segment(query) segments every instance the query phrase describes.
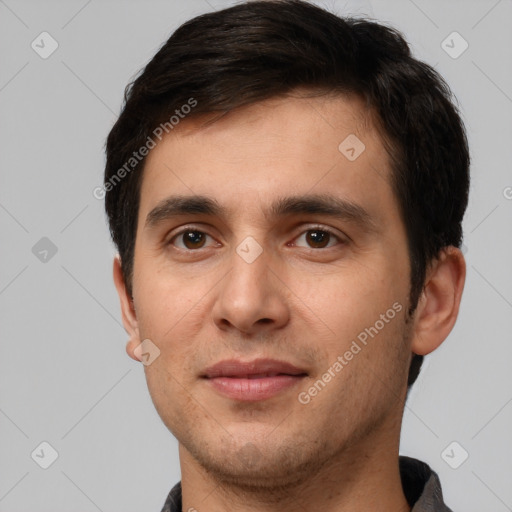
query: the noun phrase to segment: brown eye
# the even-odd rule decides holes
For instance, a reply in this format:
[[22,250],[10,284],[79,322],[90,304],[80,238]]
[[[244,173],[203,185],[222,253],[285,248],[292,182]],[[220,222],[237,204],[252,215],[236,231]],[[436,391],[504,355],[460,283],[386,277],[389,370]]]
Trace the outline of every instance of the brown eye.
[[[320,249],[329,248],[335,246],[336,242],[340,243],[344,242],[339,237],[327,229],[314,228],[306,231],[301,234],[297,239],[298,240],[304,238],[308,248],[313,249]],[[298,244],[299,245],[304,247],[304,245]]]
[[306,241],[314,248],[323,248],[327,245],[330,240],[330,233],[320,230],[308,230],[306,237]]
[[[205,246],[206,238],[210,235],[198,230],[188,229],[180,232],[173,237],[170,242],[172,245],[176,245],[179,249],[189,250],[200,249]],[[176,242],[181,242],[177,244]]]
[[197,231],[188,231],[184,233],[183,232],[182,236],[185,246],[190,249],[194,249],[202,247],[204,244],[205,238],[204,233]]

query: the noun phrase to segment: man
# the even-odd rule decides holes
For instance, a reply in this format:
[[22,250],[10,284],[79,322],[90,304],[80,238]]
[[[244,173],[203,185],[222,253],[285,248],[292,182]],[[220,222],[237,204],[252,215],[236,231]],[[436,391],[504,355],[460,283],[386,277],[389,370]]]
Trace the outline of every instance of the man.
[[419,373],[423,356],[432,352],[446,339],[456,320],[465,278],[461,223],[467,203],[469,156],[464,128],[445,82],[431,67],[414,59],[400,34],[375,22],[338,17],[300,0],[250,2],[194,18],[176,31],[126,91],[124,109],[108,137],[105,178],[106,210],[119,255],[114,262],[114,279],[120,298],[124,325],[130,337],[126,350],[132,358],[143,361],[149,390],[160,417],[179,442],[181,482],[172,489],[162,511],[172,511],[446,511],[438,477],[425,463],[398,455],[401,421],[408,390]]

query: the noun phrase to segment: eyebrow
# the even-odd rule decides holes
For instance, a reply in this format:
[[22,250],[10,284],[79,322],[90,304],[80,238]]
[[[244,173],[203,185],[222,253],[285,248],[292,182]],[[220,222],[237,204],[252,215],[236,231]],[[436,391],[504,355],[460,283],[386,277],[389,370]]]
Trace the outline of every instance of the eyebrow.
[[[353,222],[361,227],[365,232],[377,232],[379,229],[375,219],[371,216],[365,208],[358,204],[345,199],[327,194],[310,194],[306,195],[291,196],[278,198],[264,213],[266,218],[278,218],[291,215],[308,214],[326,215],[340,220]],[[203,195],[175,195],[166,198],[157,204],[146,217],[144,229],[151,229],[166,221],[178,216],[198,214],[223,218],[228,217],[228,210],[218,203],[216,199]]]

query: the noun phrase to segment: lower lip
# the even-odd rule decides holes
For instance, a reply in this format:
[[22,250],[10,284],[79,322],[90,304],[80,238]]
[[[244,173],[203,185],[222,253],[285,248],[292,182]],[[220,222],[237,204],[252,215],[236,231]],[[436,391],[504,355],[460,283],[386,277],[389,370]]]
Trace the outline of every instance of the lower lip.
[[258,401],[270,398],[294,386],[302,380],[305,375],[277,375],[279,376],[257,378],[251,379],[245,378],[219,377],[207,379],[216,391],[229,398],[244,401]]

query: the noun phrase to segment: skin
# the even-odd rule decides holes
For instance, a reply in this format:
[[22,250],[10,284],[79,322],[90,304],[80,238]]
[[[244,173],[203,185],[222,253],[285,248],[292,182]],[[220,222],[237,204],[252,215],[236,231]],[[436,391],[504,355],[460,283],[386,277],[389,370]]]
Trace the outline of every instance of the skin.
[[[465,278],[465,262],[460,249],[446,247],[428,269],[425,288],[413,317],[407,318],[410,272],[405,229],[390,183],[389,158],[361,100],[355,97],[302,98],[297,95],[269,100],[235,110],[213,123],[204,125],[209,116],[185,119],[149,153],[144,172],[135,247],[132,302],[125,287],[119,258],[114,260],[114,279],[120,298],[124,325],[130,337],[126,352],[137,361],[136,348],[147,338],[160,349],[160,356],[144,368],[151,397],[162,420],[179,441],[184,509],[216,511],[410,511],[402,490],[398,467],[398,447],[411,353],[427,355],[446,339],[456,320]],[[264,401],[242,403],[220,395],[200,376],[206,367],[230,357],[246,361],[261,357],[285,360],[309,373],[300,384]],[[280,218],[267,217],[264,210],[278,197],[310,193],[335,195],[363,206],[375,221],[375,230],[367,233],[359,224],[322,214],[295,214]],[[203,194],[214,198],[229,211],[225,217],[190,214],[167,220],[151,228],[144,228],[147,215],[160,201],[173,194]],[[298,394],[307,390],[348,350],[358,334],[374,324],[396,302],[403,307],[308,404],[299,403]],[[365,151],[352,163],[337,148],[350,133],[365,143]],[[250,264],[240,257],[235,248],[249,235],[264,249],[260,256]],[[173,235],[185,227],[207,234],[200,249]],[[315,246],[310,236],[313,228],[330,230],[335,234],[324,247]]]

